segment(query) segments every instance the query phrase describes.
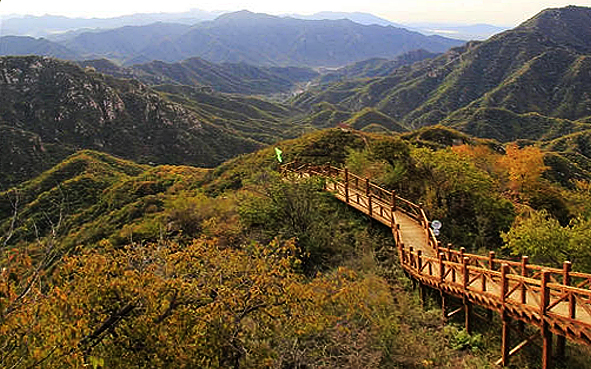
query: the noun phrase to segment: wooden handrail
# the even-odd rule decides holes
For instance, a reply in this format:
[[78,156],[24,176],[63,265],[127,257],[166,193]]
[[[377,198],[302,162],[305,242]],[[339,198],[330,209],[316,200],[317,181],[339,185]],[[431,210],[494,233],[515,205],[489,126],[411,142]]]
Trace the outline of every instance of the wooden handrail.
[[[420,223],[428,223],[429,222],[423,208],[420,206],[408,200],[398,196],[395,197],[399,204],[405,204],[417,211],[424,220]],[[563,274],[563,269],[549,267],[532,264],[528,264],[526,269],[534,271],[545,271],[552,274],[561,275]],[[521,267],[521,262],[505,259],[496,259],[496,263],[504,263],[510,266],[517,267]],[[386,206],[390,205],[390,200],[387,198],[372,196],[372,201],[375,205],[377,201]],[[463,255],[471,259],[486,261],[490,258],[489,257],[475,254],[469,254],[467,253]],[[574,272],[570,272],[570,276],[578,278],[587,278],[591,280],[591,274]],[[385,193],[392,194],[393,192],[376,185],[371,184]],[[365,179],[350,172],[349,173],[350,178],[357,178],[361,181],[365,181]],[[323,170],[314,170],[313,173],[318,175],[325,174],[330,174]],[[459,255],[461,251],[453,249],[449,251],[454,254]],[[336,171],[344,171],[341,169],[336,167],[330,166],[330,169]],[[400,209],[412,218],[416,215]],[[361,190],[366,188],[357,188]],[[298,171],[303,170],[298,168]],[[301,166],[307,166],[305,164]],[[309,165],[308,168],[312,168]],[[315,169],[319,168],[313,167]]]
[[[283,173],[294,172],[302,174],[323,176],[334,181],[332,189],[340,199],[392,228],[392,233],[398,247],[400,262],[407,272],[422,283],[481,305],[491,310],[502,311],[509,316],[541,327],[582,343],[591,345],[591,274],[570,271],[570,262],[562,269],[530,264],[526,257],[519,261],[497,258],[492,250],[488,256],[466,253],[464,249],[458,250],[441,246],[429,225],[429,220],[425,211],[421,206],[344,169],[328,166],[314,166],[289,163],[282,168]],[[400,231],[400,225],[396,211],[404,214],[415,221],[418,227],[422,228],[425,238],[425,245],[413,245],[424,249],[405,248],[405,235]],[[429,249],[432,256],[427,254]]]

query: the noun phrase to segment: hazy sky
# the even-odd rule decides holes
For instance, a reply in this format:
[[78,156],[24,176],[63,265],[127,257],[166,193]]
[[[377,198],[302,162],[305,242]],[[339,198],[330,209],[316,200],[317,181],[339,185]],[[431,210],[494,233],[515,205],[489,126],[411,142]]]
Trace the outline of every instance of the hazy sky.
[[[395,22],[417,22],[421,21],[465,23],[486,23],[510,26],[516,25],[548,7],[562,7],[573,3],[572,1],[550,0],[328,0],[324,1],[308,0],[285,1],[279,0],[253,0],[247,1],[225,0],[167,0],[163,1],[143,0],[103,0],[97,1],[71,0],[0,0],[0,15],[15,14],[33,14],[37,15],[50,14],[89,17],[106,17],[143,12],[173,12],[184,11],[194,8],[206,10],[238,10],[247,9],[252,11],[274,14],[294,13],[309,14],[320,11],[369,12]],[[579,0],[576,5],[591,6],[591,0]]]

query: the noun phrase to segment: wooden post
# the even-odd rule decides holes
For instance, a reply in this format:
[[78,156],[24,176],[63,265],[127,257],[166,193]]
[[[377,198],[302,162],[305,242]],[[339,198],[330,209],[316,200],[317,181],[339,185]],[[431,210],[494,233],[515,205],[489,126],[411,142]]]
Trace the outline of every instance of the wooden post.
[[510,320],[508,315],[505,310],[501,313],[502,319],[502,352],[501,365],[504,367],[509,364],[510,340]]
[[391,207],[391,214],[390,212],[391,217],[390,219],[391,223],[390,225],[392,229],[393,228],[395,227],[395,208],[393,207]]
[[443,253],[439,253],[438,255],[439,267],[439,277],[440,283],[444,283],[444,279],[445,273],[443,261],[444,255]]
[[[426,288],[419,280],[420,295],[420,299],[423,306],[423,308],[426,304]],[[418,273],[420,274],[424,273],[422,271],[423,265],[422,254],[422,250],[417,250],[417,259]]]
[[482,288],[482,292],[486,292],[487,290],[487,274],[483,272],[482,275],[481,282]]
[[[450,243],[448,243],[447,248],[447,255],[448,261],[452,262],[452,252],[451,254],[452,244]],[[454,267],[453,266],[451,270],[452,282],[455,283],[456,281],[456,271]]]
[[[521,275],[524,277],[528,277],[528,275],[527,266],[529,261],[529,257],[527,256],[522,256],[521,269]],[[522,304],[526,304],[527,299],[526,298],[526,290],[525,286],[522,286],[521,293],[521,302]]]
[[[494,251],[490,251],[489,254],[488,264],[488,268],[489,270],[494,271],[495,256],[497,256],[496,255]],[[489,309],[487,312],[487,316],[489,321],[492,321],[493,317],[493,311]],[[483,274],[483,282],[482,280],[483,286],[483,291],[486,291],[486,278]]]
[[417,260],[418,272],[421,273],[422,273],[422,250],[417,250]]
[[419,221],[419,222],[423,227],[424,228],[429,226],[424,224],[424,218],[422,216],[423,211],[424,213],[423,207],[423,203],[421,202],[418,203],[419,210],[418,214],[420,218]]
[[508,281],[506,277],[509,269],[508,265],[502,263],[501,268],[501,296],[502,308],[501,315],[503,324],[502,327],[502,351],[501,366],[507,366],[509,362],[510,342],[510,329],[509,331],[510,320],[505,308],[506,295],[508,288]]
[[373,213],[372,204],[372,196],[370,193],[368,196],[368,209],[369,215],[371,218]]
[[495,255],[496,255],[494,251],[490,251],[489,254],[489,269],[492,271],[494,271]]
[[[565,336],[559,335],[557,338],[556,346],[557,345],[556,351],[556,355],[558,359],[564,359],[566,356],[566,340]],[[570,273],[572,269],[572,265],[570,261],[565,261],[563,265],[563,284],[566,286],[570,286],[571,282]],[[572,295],[571,293],[569,296],[569,307],[570,309],[570,302]],[[572,310],[569,309],[569,316],[572,314]]]
[[366,177],[365,181],[366,183],[366,196],[368,196],[369,198],[370,192],[370,182],[369,178]]
[[[462,260],[463,284],[463,298],[465,318],[465,327],[466,331],[470,336],[472,332],[471,329],[471,320],[472,306],[468,296],[469,288],[468,290],[469,284],[469,272],[468,268],[469,258],[464,256]],[[463,249],[462,252],[463,255]]]
[[349,173],[347,168],[345,168],[345,201],[348,205],[349,201]]
[[551,365],[552,345],[552,333],[550,332],[548,323],[545,318],[547,312],[547,308],[550,301],[550,291],[547,285],[549,281],[550,273],[546,271],[542,271],[541,282],[541,290],[540,288],[541,296],[540,310],[541,326],[541,333],[543,341],[542,354],[542,369],[550,369]]
[[420,299],[423,307],[425,307],[427,304],[427,288],[424,284],[420,283]]
[[395,210],[396,212],[396,193],[395,191],[391,191],[391,206],[394,212]]
[[504,310],[505,306],[506,296],[508,288],[508,281],[506,277],[508,273],[510,267],[506,264],[502,264],[501,267],[501,300]]
[[415,263],[413,255],[414,249],[415,248],[411,246],[409,249],[410,251],[410,266],[413,267],[415,266]]
[[[572,293],[570,294],[569,295],[569,300],[568,298],[569,304],[569,316],[571,319],[575,319],[576,317],[576,301],[575,297]],[[570,278],[570,274],[568,274],[568,279],[569,285],[571,281]]]
[[[523,277],[527,277],[528,275],[527,267],[529,260],[528,256],[522,256],[521,267],[521,274]],[[524,283],[521,288],[521,302],[524,306],[527,302],[527,291]],[[520,331],[523,332],[525,331],[525,323],[521,321],[520,321],[518,325]]]
[[444,324],[447,320],[446,305],[447,301],[446,300],[446,296],[442,289],[441,291],[440,289],[441,301],[442,317]]

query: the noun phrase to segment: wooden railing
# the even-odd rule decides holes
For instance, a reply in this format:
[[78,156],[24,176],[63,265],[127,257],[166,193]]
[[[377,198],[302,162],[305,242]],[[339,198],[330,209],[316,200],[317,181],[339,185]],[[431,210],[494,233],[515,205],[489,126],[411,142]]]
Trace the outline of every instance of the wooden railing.
[[[562,269],[530,264],[527,256],[523,256],[520,261],[497,258],[494,251],[485,256],[466,253],[464,249],[455,250],[450,245],[443,247],[432,231],[425,211],[422,206],[400,197],[395,192],[383,188],[346,170],[327,165],[323,166],[301,165],[290,163],[281,168],[286,175],[299,177],[320,176],[325,178],[325,189],[334,193],[336,197],[391,228],[397,247],[399,259],[405,271],[413,278],[421,283],[422,288],[428,286],[441,291],[444,316],[450,316],[445,311],[445,296],[452,296],[462,300],[465,315],[466,329],[470,332],[472,303],[500,313],[503,323],[503,339],[502,358],[496,363],[506,365],[510,357],[536,337],[529,337],[511,350],[509,344],[509,331],[511,319],[534,325],[540,328],[539,334],[543,342],[542,368],[549,368],[552,349],[552,333],[557,335],[557,356],[565,356],[565,338],[591,346],[591,274],[572,272],[570,262],[565,262]],[[422,234],[424,244],[406,248],[405,237],[400,227],[402,216],[414,222],[414,232]]]

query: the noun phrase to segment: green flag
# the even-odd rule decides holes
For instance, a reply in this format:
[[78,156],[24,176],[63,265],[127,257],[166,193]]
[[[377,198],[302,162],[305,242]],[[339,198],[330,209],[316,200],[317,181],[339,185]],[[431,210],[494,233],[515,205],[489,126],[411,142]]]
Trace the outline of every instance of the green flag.
[[277,160],[280,162],[278,163],[283,163],[282,154],[283,153],[280,149],[276,147],[275,150],[275,154],[276,152]]

